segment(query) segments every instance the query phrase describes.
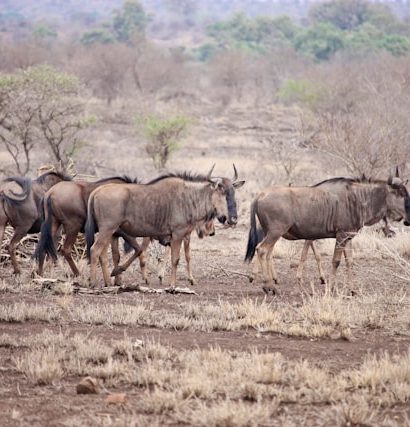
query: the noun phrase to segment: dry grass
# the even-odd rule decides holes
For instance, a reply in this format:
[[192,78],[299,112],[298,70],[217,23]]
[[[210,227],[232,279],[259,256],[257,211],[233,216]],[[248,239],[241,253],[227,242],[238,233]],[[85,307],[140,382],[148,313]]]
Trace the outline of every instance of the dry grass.
[[229,352],[216,347],[206,350],[192,350],[180,351],[149,341],[137,346],[128,338],[118,341],[106,342],[83,335],[53,334],[48,332],[21,339],[16,343],[14,339],[5,335],[1,337],[2,346],[11,344],[25,353],[14,360],[16,370],[25,375],[32,384],[41,385],[55,384],[64,381],[66,377],[91,375],[103,381],[105,387],[128,390],[128,394],[139,394],[137,399],[129,398],[130,409],[139,414],[136,418],[150,415],[173,422],[207,426],[252,426],[268,424],[280,414],[284,417],[283,408],[298,407],[309,408],[310,416],[320,416],[314,412],[321,407],[320,418],[335,425],[370,425],[384,413],[384,409],[410,403],[410,353],[367,357],[361,365],[334,373],[323,364],[319,366],[304,360],[291,362],[278,353],[250,352]]
[[110,303],[80,302],[69,295],[56,297],[54,304],[45,305],[26,303],[14,303],[0,307],[0,320],[8,322],[53,321],[113,326],[137,325],[178,330],[193,330],[206,332],[219,331],[236,331],[250,329],[262,333],[277,333],[290,336],[314,338],[351,339],[354,334],[354,330],[359,328],[378,329],[400,334],[406,334],[410,325],[410,298],[404,291],[393,293],[387,300],[384,292],[361,293],[353,297],[347,297],[343,291],[331,292],[328,287],[325,292],[305,294],[300,303],[295,304],[291,302],[243,299],[236,303],[220,300],[216,303],[202,303],[194,301],[182,302],[174,309],[156,309],[153,303],[143,301],[133,305],[120,302]]

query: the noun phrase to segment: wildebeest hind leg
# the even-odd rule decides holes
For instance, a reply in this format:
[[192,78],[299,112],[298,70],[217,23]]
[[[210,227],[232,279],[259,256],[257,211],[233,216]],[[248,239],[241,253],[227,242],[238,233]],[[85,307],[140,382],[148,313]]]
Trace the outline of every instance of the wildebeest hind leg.
[[273,280],[277,285],[278,281],[276,271],[274,267],[273,260],[273,246],[270,248],[269,249],[266,257],[267,259],[268,271],[270,280]]
[[14,271],[16,275],[21,273],[20,267],[18,265],[16,255],[16,247],[20,241],[27,233],[31,226],[31,224],[29,228],[25,227],[23,228],[19,227],[15,228],[13,237],[12,238],[9,245],[9,252],[11,259]]
[[63,246],[62,251],[64,257],[68,263],[72,272],[74,276],[79,276],[79,271],[76,265],[72,256],[72,249],[76,241],[78,234],[80,230],[80,227],[76,228],[70,228],[66,229],[66,235]]
[[[142,255],[142,249],[134,238],[130,238],[130,239],[126,241],[133,247],[134,251],[134,252],[123,264],[119,265],[118,265],[112,270],[111,275],[112,276],[116,276],[122,273],[127,270],[134,260]],[[143,275],[147,273],[144,270]]]
[[95,241],[91,248],[90,253],[91,251],[90,258],[90,286],[95,287],[97,282],[96,277],[97,264],[100,258],[100,256],[104,248],[110,244],[112,236],[115,230],[107,230],[105,231],[100,231],[97,236]]
[[272,277],[271,275],[273,272],[268,265],[270,261],[269,254],[271,254],[274,246],[278,238],[268,233],[263,240],[257,247],[256,249],[261,267],[264,285],[263,288],[266,293],[270,292],[277,293],[276,289],[271,285]]

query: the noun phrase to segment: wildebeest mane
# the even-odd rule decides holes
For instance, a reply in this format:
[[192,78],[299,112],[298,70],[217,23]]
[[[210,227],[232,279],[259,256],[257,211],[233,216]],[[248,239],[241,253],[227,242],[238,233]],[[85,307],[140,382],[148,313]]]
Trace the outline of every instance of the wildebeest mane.
[[147,183],[147,185],[154,184],[165,179],[170,178],[179,178],[185,181],[196,182],[209,182],[209,178],[204,175],[198,174],[194,174],[190,172],[182,172],[180,173],[168,173],[155,178]]
[[132,178],[127,175],[124,175],[120,176],[116,176],[104,178],[97,181],[95,182],[101,184],[102,183],[113,180],[120,180],[124,182],[125,183],[139,183],[137,178],[132,179]]
[[72,181],[72,179],[71,177],[60,172],[52,171],[48,171],[37,178],[36,177],[35,182],[40,184],[44,184],[47,177],[51,175],[53,175],[59,178],[64,181]]
[[6,194],[2,192],[1,196],[11,204],[18,204],[24,202],[30,193],[31,189],[31,182],[32,182],[30,178],[22,177],[10,177],[3,180],[3,182],[16,182],[22,189],[21,193],[17,193],[10,189],[10,194],[19,198],[15,199]]
[[345,183],[348,185],[355,183],[359,183],[380,184],[386,184],[387,182],[386,180],[376,179],[369,177],[370,178],[366,177],[364,174],[360,177],[334,177],[327,179],[324,180],[311,186],[312,187],[317,187],[327,183]]

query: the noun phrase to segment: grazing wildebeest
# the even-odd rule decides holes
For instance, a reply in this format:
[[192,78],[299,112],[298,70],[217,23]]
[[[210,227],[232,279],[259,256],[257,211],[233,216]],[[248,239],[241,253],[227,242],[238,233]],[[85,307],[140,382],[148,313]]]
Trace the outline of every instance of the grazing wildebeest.
[[[101,256],[101,261],[105,285],[110,283],[106,253],[112,234],[119,229],[131,236],[150,237],[166,239],[170,240],[172,269],[171,278],[171,286],[175,286],[176,280],[176,273],[181,245],[185,237],[195,229],[197,223],[210,220],[216,217],[222,222],[226,222],[232,226],[237,224],[237,213],[235,195],[235,189],[243,185],[245,181],[238,181],[236,167],[233,181],[227,178],[211,178],[212,169],[207,176],[184,174],[168,174],[155,179],[147,184],[121,184],[116,186],[108,185],[95,190],[89,197],[86,229],[87,247],[90,251],[91,265],[90,280],[91,286],[96,286],[96,269],[98,260]],[[94,234],[98,227],[99,233],[94,243]]]
[[[38,268],[37,273],[42,276],[45,257],[47,255],[55,261],[57,258],[57,252],[55,242],[58,231],[61,225],[66,236],[64,242],[62,249],[62,253],[69,265],[74,276],[79,276],[79,271],[72,256],[72,249],[79,233],[84,231],[87,214],[87,204],[89,196],[95,189],[108,184],[131,183],[135,181],[126,176],[117,176],[99,180],[94,182],[81,181],[61,182],[53,187],[45,194],[43,202],[43,210],[44,220],[42,224],[40,239],[37,246],[35,256],[38,261]],[[143,276],[146,281],[146,274],[145,263],[143,255],[136,243],[134,238],[130,238],[120,231],[120,236],[124,238],[140,255],[140,263]],[[113,238],[112,245],[112,253],[114,265],[118,265],[120,256],[118,245],[118,235]],[[119,276],[115,281],[119,284]]]
[[[400,179],[396,177],[387,181],[343,178],[332,179],[340,184],[331,191],[320,184],[313,187],[271,187],[260,194],[251,205],[251,226],[245,260],[250,261],[257,250],[265,285],[264,290],[275,292],[275,288],[268,286],[273,281],[277,283],[276,273],[270,260],[274,245],[280,237],[290,240],[296,240],[300,239],[313,240],[324,238],[337,238],[332,263],[332,274],[336,273],[343,251],[357,232],[365,225],[372,225],[384,218],[388,218],[394,221],[399,221],[404,217],[407,223],[410,219],[410,199],[407,189]],[[256,225],[256,215],[262,227],[264,237],[260,244],[258,241],[258,231]]]
[[14,177],[8,178],[0,184],[0,246],[3,239],[5,227],[9,224],[14,228],[14,233],[9,245],[9,252],[14,270],[14,274],[20,274],[20,269],[17,262],[15,251],[17,245],[24,236],[29,233],[36,233],[40,232],[41,220],[40,204],[45,192],[60,182],[70,181],[71,178],[54,171],[50,171],[40,176],[34,180],[24,177]]

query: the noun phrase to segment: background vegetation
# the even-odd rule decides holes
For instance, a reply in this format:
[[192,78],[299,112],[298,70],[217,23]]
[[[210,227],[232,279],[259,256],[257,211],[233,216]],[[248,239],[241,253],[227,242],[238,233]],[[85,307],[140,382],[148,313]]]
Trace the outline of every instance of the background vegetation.
[[[379,175],[398,162],[404,167],[409,148],[407,109],[409,105],[410,5],[406,2],[384,3],[361,0],[336,0],[324,2],[255,2],[244,0],[220,2],[214,1],[134,0],[79,3],[74,0],[62,3],[44,0],[29,8],[24,1],[5,2],[0,15],[0,73],[1,91],[0,142],[7,153],[4,172],[29,173],[31,166],[44,161],[44,153],[53,161],[65,161],[72,155],[80,164],[84,157],[83,147],[98,147],[99,142],[85,125],[91,116],[99,126],[103,123],[114,126],[132,125],[136,116],[147,118],[133,138],[142,149],[138,152],[153,159],[154,168],[164,168],[170,153],[182,146],[170,137],[168,143],[158,142],[159,126],[179,127],[193,117],[216,117],[235,108],[268,109],[273,105],[293,107],[293,115],[298,118],[299,143],[334,161],[335,167],[345,172]],[[282,163],[287,182],[293,180],[284,159],[288,159],[289,143],[286,147],[274,134],[261,138],[271,154],[270,161]],[[96,158],[79,166],[86,172],[94,172],[101,160]]]

